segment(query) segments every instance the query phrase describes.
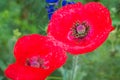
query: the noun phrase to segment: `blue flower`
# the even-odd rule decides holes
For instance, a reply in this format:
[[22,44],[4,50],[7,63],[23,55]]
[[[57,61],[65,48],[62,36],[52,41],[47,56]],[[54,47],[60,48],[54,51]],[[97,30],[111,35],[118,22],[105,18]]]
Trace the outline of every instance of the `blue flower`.
[[69,1],[69,2],[65,0],[62,1],[62,6],[64,6],[68,4],[74,4],[76,2],[72,1]]
[[59,1],[60,0],[46,0],[46,3],[55,3]]
[[48,13],[48,19],[50,20],[53,14],[54,13]]
[[56,9],[55,10],[54,5],[50,5],[46,7],[48,15],[49,20],[50,20],[52,15]]
[[67,5],[67,1],[65,0],[62,1],[62,6],[63,6]]
[[76,2],[70,1],[72,2],[68,2],[68,4],[74,4]]
[[[46,0],[46,3],[49,5],[46,7],[47,11],[49,20],[50,20],[52,15],[56,9],[55,7],[58,6],[59,0]],[[66,0],[62,0],[62,6],[64,6],[68,4],[74,4],[76,2],[72,1],[69,1],[69,2]]]

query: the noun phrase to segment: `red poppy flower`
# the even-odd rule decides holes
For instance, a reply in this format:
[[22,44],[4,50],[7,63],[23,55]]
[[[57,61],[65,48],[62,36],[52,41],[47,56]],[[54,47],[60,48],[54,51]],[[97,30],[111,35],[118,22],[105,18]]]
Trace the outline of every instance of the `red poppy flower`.
[[56,43],[64,48],[64,49],[72,54],[81,54],[93,51],[94,50],[102,44],[107,38],[109,34],[113,29],[111,20],[109,11],[106,7],[99,3],[95,2],[91,2],[84,5],[82,5],[79,1],[79,3],[68,5],[63,7],[59,9],[54,13],[48,26],[48,37],[49,35],[52,39],[57,41],[59,43]]
[[8,67],[5,72],[6,76],[7,76],[12,79],[15,80],[43,80],[49,75],[56,69],[62,66],[65,62],[67,57],[64,51],[58,46],[54,46],[53,42],[51,41],[50,40],[48,37],[39,35],[37,34],[34,34],[30,35],[24,36],[18,40],[14,48],[14,54],[16,59],[16,63],[13,64]]

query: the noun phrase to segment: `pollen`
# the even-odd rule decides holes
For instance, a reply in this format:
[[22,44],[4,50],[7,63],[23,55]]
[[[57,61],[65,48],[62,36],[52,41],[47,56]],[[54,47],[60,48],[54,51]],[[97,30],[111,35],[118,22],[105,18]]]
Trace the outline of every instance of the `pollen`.
[[73,25],[72,30],[72,36],[75,38],[81,39],[87,36],[89,30],[89,26],[86,22],[82,22],[82,23],[77,22]]
[[44,60],[39,57],[33,57],[31,58],[27,58],[25,65],[28,66],[36,68],[41,68],[45,69]]

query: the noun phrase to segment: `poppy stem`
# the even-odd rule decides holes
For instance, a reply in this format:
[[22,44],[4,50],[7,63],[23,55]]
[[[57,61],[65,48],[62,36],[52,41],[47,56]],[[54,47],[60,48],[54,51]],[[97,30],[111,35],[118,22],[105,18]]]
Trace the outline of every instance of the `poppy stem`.
[[77,73],[78,68],[79,68],[78,64],[79,60],[79,56],[78,55],[74,55],[76,56],[73,56],[72,68],[71,72],[71,76],[70,80],[75,80]]
[[51,76],[46,79],[47,80],[62,80],[62,77],[59,77]]

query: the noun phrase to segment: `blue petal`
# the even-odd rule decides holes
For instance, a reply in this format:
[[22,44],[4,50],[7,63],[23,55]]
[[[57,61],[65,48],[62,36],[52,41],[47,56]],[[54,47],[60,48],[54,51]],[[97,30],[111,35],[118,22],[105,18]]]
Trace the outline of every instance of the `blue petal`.
[[48,9],[48,13],[54,12],[56,10],[52,9]]
[[71,1],[73,2],[68,2],[68,4],[74,4],[76,2]]
[[53,14],[54,13],[49,13],[48,16],[49,21],[50,20]]
[[46,0],[46,3],[55,3],[59,1],[60,0]]
[[54,5],[48,5],[50,6],[46,6],[46,9],[48,13],[54,12],[55,10]]
[[62,1],[62,6],[63,6],[67,5],[67,1],[65,0]]
[[54,5],[49,5],[49,8],[54,8]]

